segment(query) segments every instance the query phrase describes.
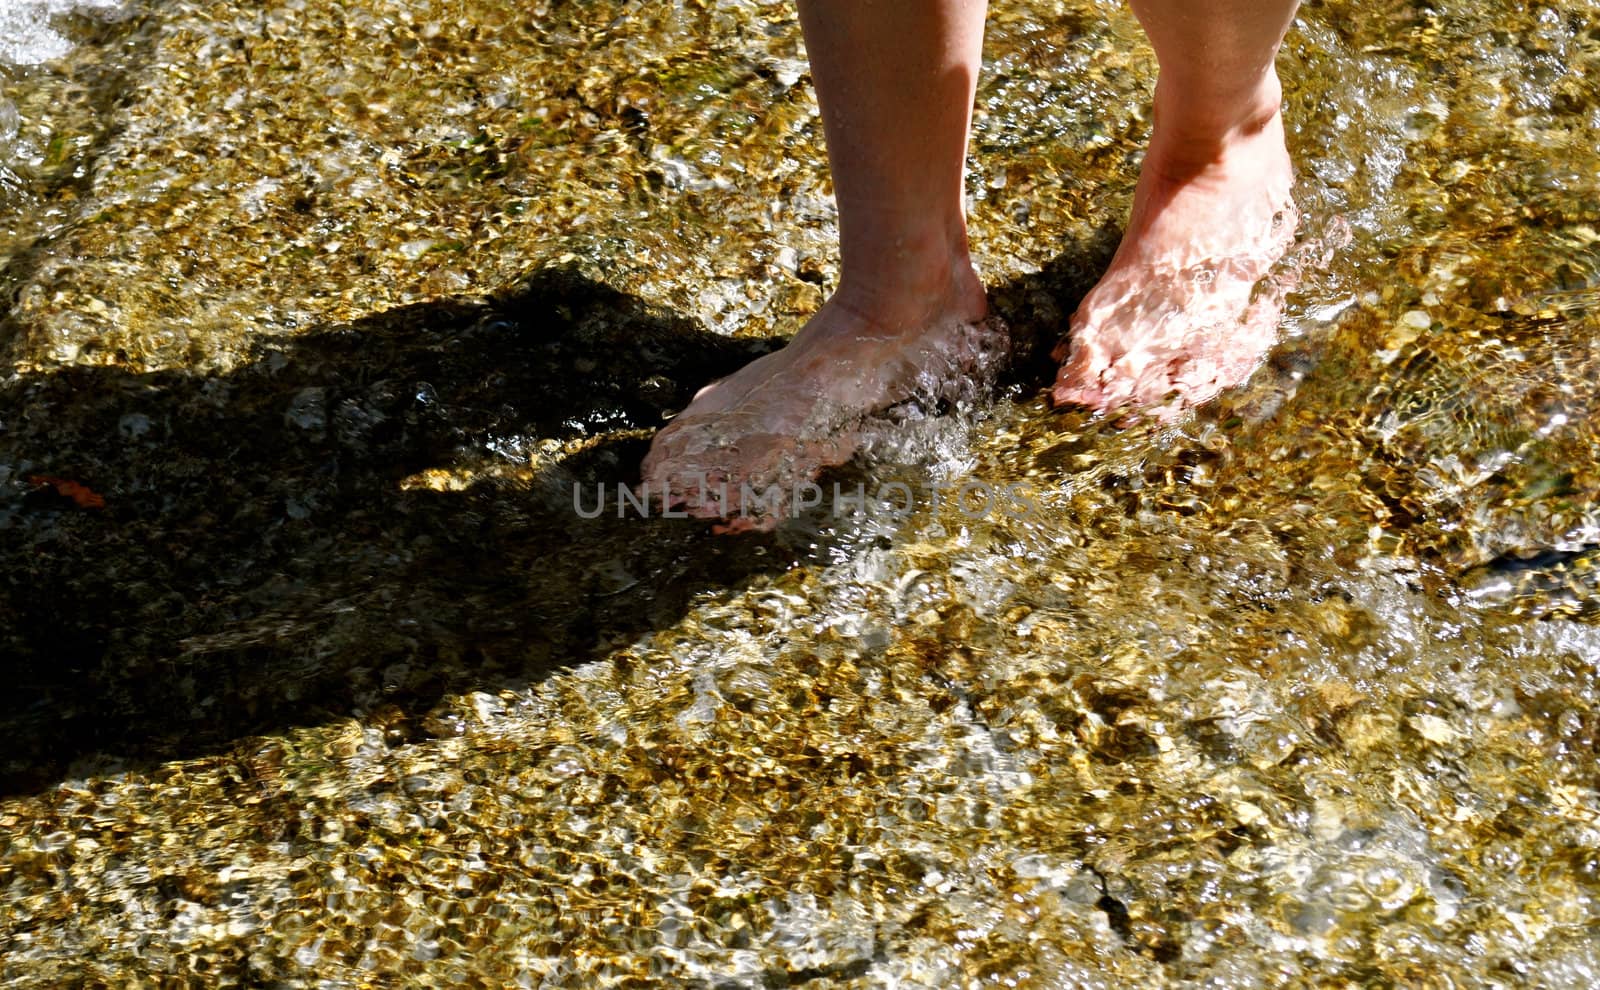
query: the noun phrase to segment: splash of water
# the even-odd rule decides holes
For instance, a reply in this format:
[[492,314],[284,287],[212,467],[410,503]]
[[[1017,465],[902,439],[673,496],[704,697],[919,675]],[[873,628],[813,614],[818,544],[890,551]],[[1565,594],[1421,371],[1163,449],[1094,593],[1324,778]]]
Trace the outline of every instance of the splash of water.
[[[57,28],[57,19],[70,13],[87,12],[104,17],[113,17],[126,8],[124,0],[25,0],[25,2],[0,5],[0,62],[10,66],[29,66],[42,64],[63,57],[73,48],[73,43]],[[4,137],[2,124],[0,124],[0,138]]]

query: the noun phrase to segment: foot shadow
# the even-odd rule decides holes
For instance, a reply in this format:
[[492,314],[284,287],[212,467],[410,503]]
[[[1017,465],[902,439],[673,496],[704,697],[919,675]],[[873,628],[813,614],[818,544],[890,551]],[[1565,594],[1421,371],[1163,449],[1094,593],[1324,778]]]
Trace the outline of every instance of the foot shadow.
[[1037,270],[989,287],[991,308],[1006,322],[1014,340],[1015,356],[1005,382],[1030,387],[1053,382],[1059,365],[1050,356],[1056,345],[1066,339],[1070,319],[1077,306],[1099,280],[1115,253],[1122,236],[1122,227],[1109,223],[1071,243]]
[[[771,345],[724,338],[570,271],[546,269],[487,301],[448,300],[403,308],[282,342],[231,374],[215,375],[77,367],[17,378],[0,389],[0,617],[0,643],[9,690],[0,695],[0,794],[48,785],[85,756],[125,766],[212,753],[242,737],[349,716],[381,722],[396,742],[426,736],[423,715],[445,694],[525,683],[677,619],[695,592],[737,584],[771,564],[749,541],[706,540],[702,524],[577,515],[571,488],[632,484],[651,430],[698,386],[751,360]],[[534,469],[541,443],[582,447],[555,471]],[[85,485],[104,505],[81,493],[58,481]]]

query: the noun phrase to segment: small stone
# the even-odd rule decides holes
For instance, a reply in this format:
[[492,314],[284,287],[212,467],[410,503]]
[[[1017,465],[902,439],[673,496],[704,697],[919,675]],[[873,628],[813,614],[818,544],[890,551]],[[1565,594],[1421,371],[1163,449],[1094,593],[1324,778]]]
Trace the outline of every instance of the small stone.
[[141,413],[128,413],[121,417],[118,424],[119,433],[126,439],[137,439],[148,433],[151,427],[151,422],[148,416]]
[[402,243],[398,249],[400,253],[409,260],[417,260],[438,242],[431,238],[419,238]]
[[1453,742],[1460,738],[1460,732],[1443,719],[1431,714],[1416,715],[1407,721],[1426,740],[1439,744],[1445,744]]
[[1264,820],[1266,816],[1265,812],[1258,805],[1246,800],[1240,800],[1235,803],[1234,810],[1241,824],[1248,826]]

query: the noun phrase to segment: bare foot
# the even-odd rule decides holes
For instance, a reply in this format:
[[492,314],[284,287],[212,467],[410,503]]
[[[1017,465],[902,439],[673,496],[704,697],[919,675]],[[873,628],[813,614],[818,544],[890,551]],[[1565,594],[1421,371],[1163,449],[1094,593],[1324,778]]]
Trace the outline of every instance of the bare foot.
[[761,357],[729,377],[709,385],[656,436],[642,467],[644,493],[661,505],[702,518],[722,518],[725,530],[769,529],[788,509],[792,494],[826,467],[845,463],[857,449],[857,429],[865,418],[903,403],[948,398],[991,379],[1005,356],[1006,338],[987,317],[986,293],[964,255],[934,266],[948,273],[928,279],[903,279],[900,288],[863,295],[841,287],[782,350]]
[[1213,124],[1200,123],[1157,84],[1154,132],[1140,174],[1129,224],[1111,265],[1072,317],[1069,337],[1053,354],[1062,363],[1052,395],[1057,404],[1079,404],[1103,411],[1163,404],[1157,414],[1172,415],[1183,407],[1201,403],[1248,378],[1277,338],[1283,293],[1257,289],[1293,241],[1298,216],[1291,199],[1292,168],[1285,144],[1278,83],[1273,76],[1240,120]]

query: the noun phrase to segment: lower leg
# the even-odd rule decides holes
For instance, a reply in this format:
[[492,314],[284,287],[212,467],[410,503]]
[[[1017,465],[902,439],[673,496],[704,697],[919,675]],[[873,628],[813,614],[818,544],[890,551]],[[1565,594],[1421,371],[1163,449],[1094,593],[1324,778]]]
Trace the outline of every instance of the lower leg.
[[[822,116],[839,218],[842,275],[837,295],[854,307],[885,310],[883,317],[906,308],[909,295],[923,298],[949,289],[945,282],[970,280],[962,186],[966,141],[979,65],[985,0],[800,0],[799,11]],[[919,320],[923,313],[908,313],[906,319]]]
[[985,0],[800,0],[800,14],[820,104],[839,215],[842,272],[837,290],[786,346],[700,392],[691,405],[656,436],[642,469],[647,493],[703,517],[733,515],[741,485],[787,487],[849,457],[854,448],[852,428],[863,416],[911,398],[929,382],[961,373],[962,354],[970,356],[986,311],[985,294],[968,257],[963,206],[965,146],[980,55]]
[[1278,114],[1281,93],[1274,66],[1276,54],[1297,10],[1299,0],[1128,0],[1156,51],[1160,71],[1155,96],[1156,130],[1202,162],[1220,153],[1234,135],[1259,129]]
[[1252,296],[1254,288],[1291,243],[1293,234],[1292,175],[1280,113],[1281,89],[1272,63],[1297,7],[1297,0],[1129,0],[1156,50],[1160,70],[1154,101],[1154,125],[1122,245],[1106,274],[1076,312],[1055,399],[1100,408],[1150,404],[1174,395],[1181,405],[1200,402],[1245,379],[1275,338],[1282,307]]

